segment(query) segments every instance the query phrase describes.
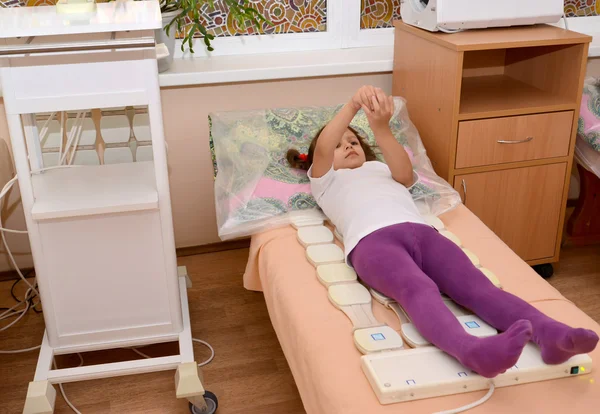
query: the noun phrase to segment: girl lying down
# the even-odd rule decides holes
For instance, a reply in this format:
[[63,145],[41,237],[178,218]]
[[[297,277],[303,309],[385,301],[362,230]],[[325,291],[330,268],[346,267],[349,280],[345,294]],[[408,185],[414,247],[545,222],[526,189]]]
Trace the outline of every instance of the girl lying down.
[[[459,247],[428,225],[420,215],[408,189],[414,182],[412,164],[405,150],[392,135],[389,124],[394,108],[393,99],[376,88],[364,85],[336,116],[312,141],[308,154],[303,156],[295,150],[288,151],[288,159],[293,167],[307,169],[313,194],[319,206],[344,236],[346,259],[365,283],[400,303],[424,338],[482,376],[492,378],[514,366],[528,341],[532,340],[540,347],[543,360],[548,364],[560,364],[576,354],[592,352],[600,337],[591,330],[570,327],[550,318],[519,298],[494,286],[472,263]],[[492,337],[480,338],[468,334],[443,302],[441,291],[503,333]],[[349,124],[361,107],[365,112],[386,163],[377,162],[372,150]]]

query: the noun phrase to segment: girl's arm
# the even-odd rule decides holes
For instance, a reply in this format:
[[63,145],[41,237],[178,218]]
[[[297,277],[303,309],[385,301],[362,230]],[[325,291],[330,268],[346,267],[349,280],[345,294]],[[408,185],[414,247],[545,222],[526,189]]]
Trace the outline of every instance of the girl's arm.
[[371,98],[376,96],[375,88],[371,86],[362,86],[352,98],[325,127],[318,138],[314,154],[311,175],[314,178],[319,178],[325,175],[332,167],[335,149],[344,133],[360,108],[364,105],[372,106],[372,102]]
[[373,110],[363,105],[363,109],[367,115],[371,128],[374,132],[377,143],[381,150],[384,158],[391,171],[393,179],[406,187],[410,187],[414,182],[412,164],[408,155],[403,146],[394,137],[389,126],[389,122],[394,110],[394,104],[393,97],[388,97],[378,88],[376,96],[372,98],[372,104]]

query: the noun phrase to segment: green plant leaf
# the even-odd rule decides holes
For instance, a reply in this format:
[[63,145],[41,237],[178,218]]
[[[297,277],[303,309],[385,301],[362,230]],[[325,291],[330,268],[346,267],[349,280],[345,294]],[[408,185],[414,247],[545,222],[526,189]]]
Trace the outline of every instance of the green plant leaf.
[[[206,28],[201,22],[201,11],[203,6],[208,6],[211,10],[215,9],[215,0],[160,0],[159,2],[162,13],[180,10],[182,11],[163,27],[168,36],[175,25],[178,33],[184,33],[184,29],[187,25],[185,19],[189,15],[192,21],[187,32],[182,40],[181,50],[185,52],[186,43],[191,53],[194,53],[193,46],[193,38],[198,31],[203,37],[205,45],[208,51],[215,51],[210,42],[215,39],[215,35],[208,33]],[[241,28],[247,29],[248,23],[252,23],[258,29],[260,29],[260,22],[265,22],[271,26],[275,25],[267,19],[247,0],[224,0],[224,3],[230,14],[237,22]]]

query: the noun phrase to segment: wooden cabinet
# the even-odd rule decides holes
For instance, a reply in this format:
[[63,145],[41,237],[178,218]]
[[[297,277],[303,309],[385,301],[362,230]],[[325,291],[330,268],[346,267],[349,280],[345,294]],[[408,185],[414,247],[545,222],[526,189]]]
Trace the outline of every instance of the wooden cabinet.
[[453,34],[428,32],[397,21],[395,25],[395,49],[393,83],[393,94],[405,97],[411,118],[420,134],[436,172],[459,191],[466,205],[510,247],[531,265],[558,261],[581,97],[589,44],[591,37],[548,25],[466,31]]
[[455,176],[454,187],[462,195],[465,205],[475,214],[521,257],[531,260],[538,260],[553,256],[556,249],[558,227],[554,225],[548,225],[559,221],[562,203],[562,189],[566,173],[567,163],[553,164],[461,175]]

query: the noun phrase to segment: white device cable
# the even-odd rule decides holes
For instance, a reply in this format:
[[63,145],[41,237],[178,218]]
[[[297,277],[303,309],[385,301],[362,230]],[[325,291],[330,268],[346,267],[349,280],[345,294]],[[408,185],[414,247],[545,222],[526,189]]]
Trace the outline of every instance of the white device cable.
[[24,349],[14,350],[0,350],[0,354],[10,354],[23,353],[33,351],[41,348],[41,345],[40,345],[33,347]]
[[69,134],[69,136],[63,153],[59,161],[59,165],[62,165],[65,161],[68,154],[69,149],[73,143],[74,138],[75,139],[76,135],[76,131],[77,131],[80,120],[83,122],[83,118],[84,112],[78,112],[75,119],[74,123]]
[[208,343],[202,340],[194,338],[192,338],[192,341],[195,342],[200,343],[204,345],[209,348],[211,352],[211,356],[206,360],[203,362],[198,364],[199,368],[208,364],[214,359],[215,353],[215,352],[212,346]]
[[[192,341],[195,342],[205,345],[211,352],[211,354],[209,358],[208,358],[204,361],[198,364],[198,368],[204,366],[208,364],[214,359],[215,353],[214,348],[207,342],[199,339],[193,338],[192,337]],[[153,357],[143,353],[136,348],[128,348],[130,349],[139,355],[143,357],[149,359]]]
[[488,391],[486,395],[479,400],[470,404],[464,406],[459,408],[435,413],[433,414],[458,414],[476,407],[486,402],[492,395],[495,389],[494,383],[491,383]]
[[10,180],[8,181],[0,192],[0,200],[5,196],[12,187],[17,180],[17,176],[15,176]]
[[[21,319],[22,319],[29,309],[30,308],[30,304],[28,299],[26,299],[25,304],[26,302],[26,306],[24,310],[22,311],[21,312],[20,316],[18,317],[12,322],[5,326],[1,328],[0,327],[0,332],[2,332],[9,328],[15,324]],[[29,289],[28,292],[29,294]]]
[[447,29],[440,26],[437,26],[437,29],[445,33],[451,34],[456,33],[462,32],[464,30],[462,29]]
[[[0,204],[1,206],[1,201],[12,187],[17,180],[17,175],[10,180],[8,181],[0,192]],[[28,231],[21,230],[17,230],[9,229],[1,227],[1,223],[0,225],[0,231],[11,233],[22,234],[26,234],[27,232]]]
[[71,165],[76,154],[77,148],[78,145],[83,131],[83,125],[86,118],[87,111],[85,112],[84,112],[79,124],[78,124],[76,132],[76,136],[75,141],[73,145],[73,149],[71,153],[71,155],[68,162],[68,165]]
[[40,143],[42,142],[46,135],[48,131],[50,122],[55,118],[56,112],[52,112],[48,119],[46,120],[41,129],[39,129],[39,135]]
[[566,13],[563,13],[563,17],[564,25],[566,30],[569,30],[569,27],[566,15]]
[[[70,401],[67,397],[63,387],[62,383],[58,383],[62,395],[65,401],[70,408],[77,414],[82,414]],[[80,363],[78,367],[82,366],[84,362],[82,355],[80,353],[76,353],[80,359]],[[53,366],[55,370],[57,368],[55,360],[53,358]]]
[[[16,308],[25,302],[21,301],[9,309],[5,311],[1,314],[0,313],[0,318],[4,318],[4,316],[11,312]],[[13,312],[16,313],[20,313],[17,311]]]
[[[35,294],[39,296],[39,292],[35,289],[34,285],[30,284],[25,277],[19,268],[6,240],[5,233],[3,229],[2,224],[1,213],[0,216],[0,237],[2,240],[4,247],[12,265],[13,265],[19,276],[25,283],[31,289],[32,289]],[[5,194],[4,189],[1,194]],[[0,204],[2,200],[0,197]]]
[[62,157],[63,147],[63,143],[64,131],[65,121],[64,117],[65,113],[64,111],[61,111],[60,122],[60,133],[59,148],[58,159],[60,160]]

